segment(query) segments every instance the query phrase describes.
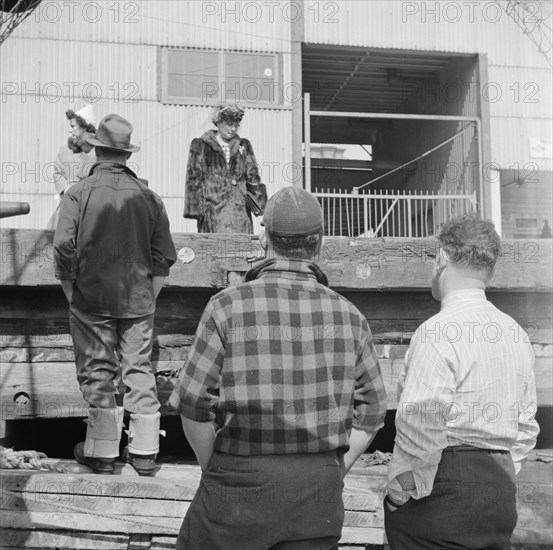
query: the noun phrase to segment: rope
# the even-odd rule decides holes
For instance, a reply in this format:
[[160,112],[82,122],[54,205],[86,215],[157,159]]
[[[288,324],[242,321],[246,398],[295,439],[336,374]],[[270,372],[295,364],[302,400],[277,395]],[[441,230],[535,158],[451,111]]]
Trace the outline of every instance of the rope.
[[[135,519],[128,518],[112,514],[102,513],[71,505],[57,502],[48,502],[49,505],[71,511],[119,521],[123,521],[134,524],[139,525],[147,526],[155,529],[155,533],[161,531],[172,534],[177,534],[177,530],[173,528],[161,526],[159,523],[155,523],[147,520]],[[22,496],[20,492],[9,490],[4,490],[4,493],[6,493],[20,497]]]
[[42,463],[42,459],[48,459],[47,455],[41,452],[29,450],[25,451],[15,451],[10,448],[0,447],[0,469],[45,470],[53,471],[59,473],[68,473],[64,467]]
[[[47,470],[59,473],[68,473],[64,467],[43,463],[42,460],[49,457],[44,453],[31,450],[23,451],[15,451],[9,448],[0,447],[0,468],[5,469],[42,470]],[[152,522],[145,520],[125,518],[120,516],[93,511],[67,504],[55,502],[49,502],[50,505],[56,506],[70,511],[93,515],[100,517],[117,520],[150,527],[156,529],[156,532],[160,530],[170,533],[175,534],[175,529],[161,526],[157,523]],[[13,495],[21,497],[21,493],[5,489],[4,492]]]
[[358,191],[363,188],[374,183],[379,180],[400,170],[407,166],[412,164],[423,158],[451,141],[452,141],[473,127],[473,123],[471,123],[462,130],[451,137],[442,142],[436,146],[415,158],[405,163],[400,166],[395,168],[388,172],[379,176],[371,181],[365,183],[354,189]]

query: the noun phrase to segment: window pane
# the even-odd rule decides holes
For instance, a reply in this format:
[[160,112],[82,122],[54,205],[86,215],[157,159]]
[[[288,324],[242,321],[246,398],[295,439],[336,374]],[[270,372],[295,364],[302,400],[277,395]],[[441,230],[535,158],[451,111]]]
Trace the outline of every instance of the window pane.
[[213,52],[202,52],[202,58],[201,73],[198,74],[211,75],[216,75],[219,73],[218,60],[218,54]]
[[276,81],[277,77],[276,70],[276,58],[269,56],[259,56],[259,76],[262,78],[272,79],[270,80]]
[[238,77],[241,76],[242,70],[242,65],[249,56],[245,54],[225,53],[225,74],[228,76],[234,76]]
[[186,53],[185,62],[182,67],[182,72],[188,74],[201,74],[202,70],[202,66],[203,52],[188,51],[184,53]]
[[218,90],[218,83],[216,77],[212,77],[197,75],[187,75],[185,78],[185,96],[187,97],[202,98],[203,95],[208,95],[213,94],[214,91]]
[[168,95],[172,97],[182,97],[184,90],[184,81],[185,77],[182,75],[168,74]]
[[[276,88],[277,80],[278,56],[271,54],[262,54],[193,50],[167,49],[167,97],[200,99],[204,97],[209,102],[215,101],[215,97],[227,97],[229,101],[245,101],[251,104],[258,102],[269,103],[281,103],[280,94]],[[223,61],[223,73],[220,72],[220,61]]]
[[223,83],[224,96],[228,98],[228,101],[241,101],[241,83],[239,78],[231,77],[226,77]]
[[187,52],[175,50],[168,50],[168,73],[184,73],[185,57]]

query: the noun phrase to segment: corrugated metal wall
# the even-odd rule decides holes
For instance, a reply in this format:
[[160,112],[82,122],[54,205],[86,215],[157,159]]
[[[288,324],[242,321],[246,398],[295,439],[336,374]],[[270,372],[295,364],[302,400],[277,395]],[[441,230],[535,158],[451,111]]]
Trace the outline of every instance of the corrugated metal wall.
[[296,15],[264,2],[225,2],[186,0],[146,0],[101,2],[64,2],[44,0],[31,17],[15,31],[14,36],[74,41],[136,44],[260,51],[290,52],[290,19]]
[[[186,164],[191,140],[213,127],[209,119],[211,107],[161,104],[157,100],[158,66],[158,45],[281,52],[283,80],[290,82],[289,23],[274,14],[272,24],[268,13],[258,23],[251,23],[257,16],[252,10],[233,13],[211,2],[121,2],[119,15],[114,9],[115,3],[86,3],[102,8],[76,6],[71,3],[43,2],[36,15],[32,15],[5,43],[0,51],[4,95],[0,104],[2,177],[2,200],[25,201],[31,203],[31,214],[0,221],[1,227],[43,228],[57,204],[52,179],[53,162],[59,148],[68,136],[68,123],[64,114],[67,108],[79,109],[87,102],[94,104],[97,120],[113,111],[129,119],[134,125],[133,141],[143,148],[130,159],[131,164],[164,199],[174,232],[196,231],[196,221],[182,219]],[[248,109],[239,133],[251,140],[269,194],[290,183],[295,175],[291,167],[291,111],[289,103],[282,109]]]
[[[487,54],[489,69],[489,87],[485,89],[481,99],[490,105],[492,161],[507,169],[515,162],[522,166],[533,162],[542,170],[553,170],[553,158],[537,158],[532,154],[529,144],[530,138],[538,138],[551,144],[553,123],[552,102],[552,73],[544,57],[533,42],[501,8],[507,5],[507,1],[495,2],[404,1],[367,1],[347,0],[335,2],[320,2],[306,0],[305,17],[305,42],[310,43],[332,44],[441,52]],[[551,13],[551,2],[532,2],[532,13]],[[531,15],[528,24],[531,35],[540,40]],[[542,32],[549,32],[545,26]]]
[[[8,102],[0,104],[0,117],[2,121],[2,200],[30,201],[32,210],[29,216],[2,220],[3,227],[45,227],[52,210],[42,206],[55,203],[52,175],[53,163],[58,150],[67,136],[68,124],[64,112],[71,105],[62,100],[52,103],[28,101],[18,107],[13,102],[21,100],[13,97]],[[195,222],[182,219],[185,175],[188,150],[191,140],[213,126],[209,121],[210,108],[163,105],[149,101],[134,103],[116,103],[110,100],[101,100],[94,105],[97,114],[115,112],[129,119],[134,125],[133,142],[141,146],[141,151],[130,158],[131,167],[148,180],[151,187],[164,198],[170,216],[173,231],[195,231]],[[292,185],[294,174],[291,168],[291,111],[267,110],[249,110],[239,132],[252,142],[263,180],[271,194],[283,185]],[[9,128],[16,129],[11,140]]]
[[[181,219],[183,174],[190,140],[209,127],[207,109],[199,107],[161,105],[157,101],[157,45],[283,53],[283,83],[290,83],[290,21],[298,16],[291,3],[163,1],[132,2],[90,2],[80,3],[43,1],[37,11],[5,42],[0,51],[3,91],[0,113],[2,119],[1,142],[3,200],[29,200],[34,204],[32,215],[0,221],[3,226],[43,227],[49,216],[53,192],[47,174],[57,150],[67,137],[66,108],[80,108],[86,99],[93,101],[97,92],[103,97],[95,105],[98,117],[114,110],[133,121],[136,139],[144,149],[134,160],[140,164],[140,171],[166,199],[175,232],[194,229]],[[531,138],[551,143],[551,73],[537,49],[508,16],[492,8],[493,1],[484,3],[360,1],[318,2],[307,0],[303,9],[306,42],[463,53],[487,53],[489,65],[490,94],[500,91],[500,99],[490,98],[492,160],[504,168],[533,163],[541,170],[553,169],[552,158],[534,158],[530,150]],[[251,109],[246,116],[241,133],[252,140],[259,162],[269,175],[271,165],[291,180],[291,111]],[[47,97],[33,96],[37,81],[41,93],[50,93]],[[267,183],[272,191],[280,184],[277,177]]]
[[[451,2],[446,0],[434,1],[370,1],[344,0],[333,2],[318,2],[314,0],[306,0],[305,17],[305,39],[306,43],[339,44],[357,46],[465,53],[487,53],[492,64],[523,67],[534,66],[547,68],[546,60],[537,55],[536,46],[523,36],[522,32],[496,2]],[[550,12],[550,2],[544,2],[544,9]]]

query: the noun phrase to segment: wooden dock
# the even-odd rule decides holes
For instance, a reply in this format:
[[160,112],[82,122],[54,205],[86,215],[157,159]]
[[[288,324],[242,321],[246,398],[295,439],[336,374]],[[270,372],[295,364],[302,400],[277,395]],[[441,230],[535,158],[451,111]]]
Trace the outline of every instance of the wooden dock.
[[[66,465],[68,472],[2,470],[1,531],[0,549],[157,549],[173,549],[180,522],[199,483],[199,467],[188,464],[162,464],[155,478],[139,478],[130,466],[120,465],[114,477],[80,473],[72,461],[50,460],[50,464]],[[54,277],[52,231],[0,229],[1,251],[0,302],[0,427],[9,429],[15,421],[39,418],[86,417],[87,409],[76,382],[72,342],[69,334],[68,309],[61,289]],[[396,383],[413,330],[439,310],[439,304],[431,298],[429,288],[435,243],[428,239],[368,239],[327,238],[318,262],[329,277],[330,284],[355,304],[366,317],[373,332],[389,398],[389,409],[396,409]],[[163,415],[176,414],[166,405],[177,373],[184,363],[206,301],[218,290],[236,282],[262,254],[258,241],[247,235],[174,235],[179,258],[160,296],[156,313],[153,358]],[[535,369],[539,407],[553,406],[552,240],[503,242],[503,255],[487,294],[490,300],[526,328],[537,357]],[[385,544],[381,501],[385,480],[385,467],[369,467],[359,463],[347,478],[344,496],[347,510],[341,548],[378,548]],[[518,548],[553,547],[551,465],[538,461],[536,453],[519,478],[519,522],[513,540]]]
[[[45,471],[3,470],[1,511],[2,523],[0,549],[9,550],[37,548],[43,550],[164,550],[173,549],[180,525],[199,484],[200,470],[196,464],[161,464],[154,478],[139,477],[129,465],[118,464],[115,476],[76,473],[53,473]],[[386,466],[367,466],[362,458],[345,478],[344,501],[346,512],[340,549],[366,548],[368,544],[384,549],[386,542],[383,526],[382,498],[386,480]],[[539,460],[551,457],[551,452],[534,453],[517,480],[519,521],[513,537],[514,548],[545,548],[553,546],[551,515],[553,504],[553,472],[550,464]],[[72,461],[50,460],[44,462],[71,470],[80,468]],[[228,494],[224,496],[231,502],[237,495]]]

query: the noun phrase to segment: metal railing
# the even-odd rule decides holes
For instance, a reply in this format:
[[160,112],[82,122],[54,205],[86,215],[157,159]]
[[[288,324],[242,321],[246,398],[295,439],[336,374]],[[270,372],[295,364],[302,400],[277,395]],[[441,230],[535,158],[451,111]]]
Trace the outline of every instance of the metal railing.
[[437,234],[444,223],[452,218],[476,209],[477,201],[475,192],[469,195],[447,195],[416,191],[400,192],[393,191],[348,193],[339,191],[323,190],[315,190],[314,195],[318,198],[323,210],[325,222],[325,236],[370,237],[426,237]]

